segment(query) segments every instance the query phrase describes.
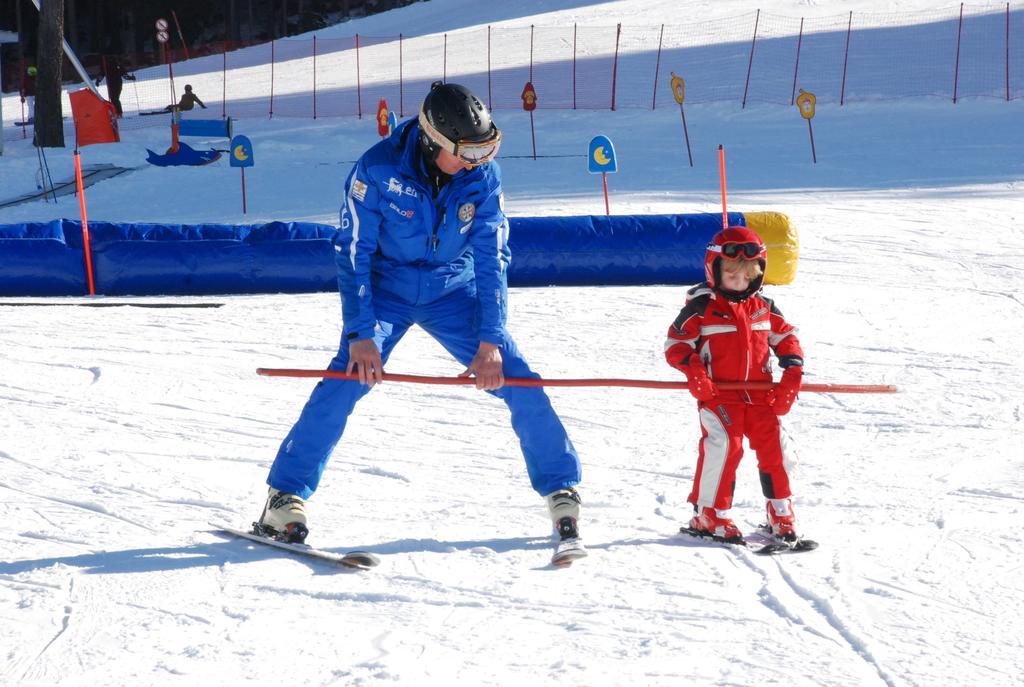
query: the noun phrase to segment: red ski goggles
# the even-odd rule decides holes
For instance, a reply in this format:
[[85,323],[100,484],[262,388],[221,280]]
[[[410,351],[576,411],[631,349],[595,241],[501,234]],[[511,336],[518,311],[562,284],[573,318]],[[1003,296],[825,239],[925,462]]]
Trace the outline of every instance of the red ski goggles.
[[720,253],[721,256],[729,260],[753,260],[765,255],[767,248],[766,244],[760,244],[753,242],[729,242],[720,246],[712,244],[708,246],[708,251]]
[[475,167],[485,164],[490,161],[497,155],[502,139],[501,132],[493,124],[489,137],[482,141],[474,141],[462,140],[454,142],[449,140],[430,123],[424,113],[421,111],[418,118],[419,125],[424,133],[435,143],[461,161]]

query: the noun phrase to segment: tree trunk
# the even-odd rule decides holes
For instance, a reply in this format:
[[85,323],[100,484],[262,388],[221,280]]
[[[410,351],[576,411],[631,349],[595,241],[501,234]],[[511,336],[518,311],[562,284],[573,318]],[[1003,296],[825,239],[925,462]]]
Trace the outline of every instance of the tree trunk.
[[62,0],[41,0],[41,9],[39,21],[37,56],[36,60],[38,71],[36,83],[35,118],[36,145],[43,147],[64,147],[61,94],[63,51],[62,45],[64,16]]

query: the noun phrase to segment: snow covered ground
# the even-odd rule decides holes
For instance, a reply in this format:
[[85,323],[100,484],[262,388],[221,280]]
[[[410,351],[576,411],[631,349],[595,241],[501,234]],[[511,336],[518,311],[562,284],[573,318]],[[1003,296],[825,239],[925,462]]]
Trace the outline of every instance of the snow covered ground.
[[[727,147],[731,209],[785,211],[800,230],[801,261],[794,284],[767,289],[801,331],[810,381],[897,384],[895,396],[804,394],[786,423],[800,451],[795,507],[803,531],[823,544],[814,554],[768,558],[673,536],[686,519],[699,430],[693,403],[686,393],[627,389],[555,389],[550,392],[584,462],[582,530],[592,555],[568,570],[548,566],[552,542],[544,503],[531,491],[503,404],[472,389],[386,384],[362,401],[310,507],[311,542],[330,550],[371,549],[383,558],[375,572],[349,572],[215,535],[209,522],[244,525],[260,514],[267,468],[314,382],[256,377],[255,367],[323,367],[336,349],[341,317],[336,294],[144,300],[176,304],[223,303],[218,309],[15,307],[54,300],[3,299],[0,323],[0,685],[279,683],[349,685],[545,684],[614,685],[1012,685],[1024,669],[1020,535],[1024,528],[1024,474],[1017,446],[1024,428],[1020,343],[1024,336],[1024,143],[1022,102],[912,100],[821,109],[814,122],[819,164],[811,165],[806,126],[792,108],[710,105],[686,109],[696,168],[688,168],[678,112],[538,112],[539,153],[582,156],[528,160],[529,120],[523,113],[499,112],[509,214],[600,214],[600,179],[586,174],[582,154],[591,135],[604,132],[616,143],[621,171],[609,179],[613,213],[717,211],[719,204],[715,148]],[[371,119],[243,121],[237,130],[254,140],[258,165],[248,175],[250,213],[241,215],[238,173],[225,163],[194,169],[143,168],[88,189],[89,216],[102,220],[254,222],[275,219],[334,221],[341,184],[351,162],[376,138]],[[543,376],[679,379],[661,359],[665,330],[682,304],[683,287],[515,289],[511,295],[510,330]],[[557,8],[574,22],[610,23],[627,14],[667,22],[677,2],[560,2],[524,4],[525,9]],[[380,31],[403,31],[402,12],[451,6],[453,28],[506,20],[553,22],[457,0],[434,1],[364,20]],[[389,372],[454,375],[462,371],[432,340],[414,331],[392,357]],[[85,163],[143,164],[145,149],[167,147],[163,128],[128,131],[123,144],[84,148]],[[3,198],[32,189],[37,157],[32,147],[9,140],[0,167]],[[752,456],[741,465],[735,513],[747,529],[759,523],[763,507]],[[73,199],[0,209],[0,223],[77,215]],[[773,11],[843,13],[850,3],[791,1]],[[930,3],[863,1],[857,7],[910,11]],[[752,9],[750,0],[693,4],[725,13]],[[69,152],[48,151],[55,179],[68,171]]]

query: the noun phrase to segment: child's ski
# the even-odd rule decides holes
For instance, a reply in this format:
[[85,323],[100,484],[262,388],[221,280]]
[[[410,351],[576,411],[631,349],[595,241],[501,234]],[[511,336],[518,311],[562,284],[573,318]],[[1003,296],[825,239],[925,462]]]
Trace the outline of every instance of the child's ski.
[[680,533],[695,538],[735,546],[742,546],[758,555],[770,555],[782,553],[792,553],[809,551],[815,549],[819,546],[816,541],[805,539],[798,539],[793,542],[787,542],[765,535],[755,535],[751,538],[743,538],[736,540],[728,540],[703,531],[684,526],[680,528]]

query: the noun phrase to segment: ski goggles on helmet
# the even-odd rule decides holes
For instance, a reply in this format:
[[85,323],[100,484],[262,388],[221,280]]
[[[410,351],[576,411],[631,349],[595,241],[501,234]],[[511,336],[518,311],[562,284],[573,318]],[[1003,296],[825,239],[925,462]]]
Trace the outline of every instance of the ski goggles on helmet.
[[721,256],[729,260],[753,260],[764,255],[767,249],[766,245],[753,242],[728,242],[720,246],[712,244],[708,246],[708,251],[720,253]]
[[461,161],[473,166],[479,166],[491,161],[497,154],[502,138],[501,133],[493,123],[489,136],[484,140],[480,141],[462,140],[453,142],[440,133],[428,120],[422,109],[417,118],[422,131],[435,143]]

